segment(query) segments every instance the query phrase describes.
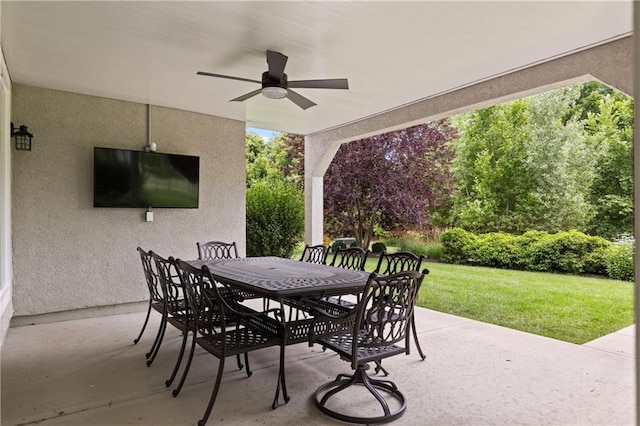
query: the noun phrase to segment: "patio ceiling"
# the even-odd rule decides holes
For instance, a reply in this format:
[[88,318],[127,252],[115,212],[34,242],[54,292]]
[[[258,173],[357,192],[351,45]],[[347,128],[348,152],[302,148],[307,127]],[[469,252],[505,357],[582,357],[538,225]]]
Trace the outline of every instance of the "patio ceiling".
[[[175,108],[246,121],[248,126],[308,135],[329,129],[557,57],[629,35],[632,30],[632,1],[601,1],[524,1],[322,2],[1,2],[2,44],[12,81],[41,87]],[[349,78],[349,91],[305,89],[296,90],[319,105],[304,111],[287,100],[270,100],[258,95],[243,103],[228,101],[260,87],[251,83],[195,75],[198,70],[259,80],[261,73],[267,69],[265,50],[276,50],[290,57],[285,70],[291,80],[333,78]]]

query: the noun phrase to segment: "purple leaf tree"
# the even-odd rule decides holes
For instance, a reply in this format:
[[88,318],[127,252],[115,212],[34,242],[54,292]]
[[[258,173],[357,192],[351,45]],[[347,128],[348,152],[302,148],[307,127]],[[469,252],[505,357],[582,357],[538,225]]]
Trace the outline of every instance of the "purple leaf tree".
[[448,204],[454,177],[449,167],[454,155],[453,149],[447,141],[456,137],[455,130],[442,121],[424,124],[348,143],[342,145],[325,175],[324,186],[324,202],[326,230],[334,235],[354,236],[359,247],[369,247],[373,234],[374,228],[377,224],[389,231],[427,228],[433,208]]

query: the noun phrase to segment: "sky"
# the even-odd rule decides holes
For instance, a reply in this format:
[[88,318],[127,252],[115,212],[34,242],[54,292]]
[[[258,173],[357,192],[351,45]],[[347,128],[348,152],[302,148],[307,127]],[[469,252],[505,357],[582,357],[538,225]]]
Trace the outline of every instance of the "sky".
[[276,137],[280,132],[250,127],[246,127],[246,132],[251,132],[255,133],[259,135],[264,139],[270,140]]

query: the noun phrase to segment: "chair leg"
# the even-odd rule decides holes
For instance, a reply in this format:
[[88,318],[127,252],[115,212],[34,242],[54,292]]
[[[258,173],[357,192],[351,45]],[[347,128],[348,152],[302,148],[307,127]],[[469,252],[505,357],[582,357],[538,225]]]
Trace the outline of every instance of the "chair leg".
[[175,398],[179,394],[184,383],[186,379],[186,377],[191,365],[195,349],[196,339],[196,333],[194,330],[192,333],[192,342],[188,359],[184,369],[183,374],[177,388],[172,391],[172,394]]
[[188,325],[185,325],[181,347],[175,366],[169,379],[165,381],[166,387],[170,387],[174,380],[176,376],[182,361],[184,354],[188,337]]
[[385,376],[388,376],[389,374],[387,370],[382,366],[382,361],[380,360],[376,360],[375,362],[376,366],[375,369],[375,373],[378,374],[381,370]]
[[134,344],[137,344],[141,338],[146,328],[150,315],[150,314],[152,307],[152,302],[150,299],[148,309],[144,323],[140,332],[137,338],[133,340]]
[[167,323],[167,315],[165,311],[161,320],[161,325],[158,334],[150,352],[146,355],[148,359],[146,363],[148,367],[152,364],[159,351],[161,345],[165,334]]
[[198,421],[198,426],[204,426],[209,418],[211,411],[215,402],[220,385],[224,368],[224,363],[225,359],[223,356],[219,361],[219,366],[215,384],[207,407],[202,419]]
[[416,329],[415,322],[415,316],[411,316],[411,326],[415,343],[419,354],[422,360],[426,360],[426,356],[424,355],[419,342]]
[[236,358],[239,371],[240,370],[242,370],[244,366],[243,365],[241,361],[241,359],[240,354],[236,354]]
[[[244,353],[244,357],[245,363],[247,376],[250,377],[252,376],[252,371],[250,368],[248,351]],[[239,360],[239,353],[238,355],[237,354]]]
[[164,311],[161,315],[161,321],[153,343],[150,349],[145,355],[147,359],[151,356],[155,349],[156,345],[157,345],[160,338],[162,328],[166,322],[166,314]]

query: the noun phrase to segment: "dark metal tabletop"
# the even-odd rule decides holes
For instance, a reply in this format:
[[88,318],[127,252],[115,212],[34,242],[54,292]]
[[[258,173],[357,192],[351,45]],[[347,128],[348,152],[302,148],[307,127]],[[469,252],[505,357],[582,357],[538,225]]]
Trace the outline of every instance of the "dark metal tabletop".
[[308,263],[295,260],[276,257],[250,257],[244,258],[203,261],[189,261],[193,266],[198,267],[206,265],[217,278],[227,283],[273,299],[279,299],[300,296],[315,296],[347,294],[361,292],[366,283],[370,273],[362,271],[356,271],[324,265]]

